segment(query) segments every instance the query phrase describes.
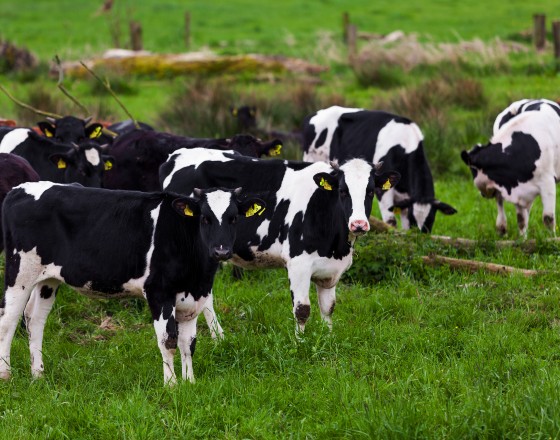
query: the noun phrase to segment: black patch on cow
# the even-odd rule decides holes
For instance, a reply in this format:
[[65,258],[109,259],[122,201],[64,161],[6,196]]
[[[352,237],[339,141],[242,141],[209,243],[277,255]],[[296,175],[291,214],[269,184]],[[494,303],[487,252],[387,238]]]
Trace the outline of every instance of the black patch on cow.
[[54,291],[51,287],[47,285],[43,285],[41,288],[40,293],[40,297],[44,299],[46,299],[50,298]]
[[196,347],[196,343],[197,341],[196,337],[193,337],[191,341],[190,348],[191,357],[194,356],[195,351]]
[[503,116],[501,120],[500,119],[499,127],[501,127],[516,116],[516,114],[508,113],[507,114]]
[[328,132],[328,129],[324,129],[319,136],[315,145],[315,148],[317,148],[321,147],[325,143]]
[[[15,284],[17,276],[19,272],[21,260],[19,253],[14,254],[6,252],[5,255],[5,287],[13,287]],[[9,247],[11,248],[6,248],[11,250],[13,248]]]
[[520,183],[526,182],[532,179],[536,166],[535,162],[541,157],[541,151],[537,141],[532,135],[521,132],[513,132],[511,144],[502,151],[502,144],[489,144],[484,147],[475,147],[469,154],[472,165],[486,174],[490,179],[506,189],[509,195],[513,189]]
[[299,304],[296,308],[295,312],[295,316],[299,324],[305,324],[308,319],[310,315],[310,305]]
[[289,208],[290,202],[289,200],[283,200],[278,205],[275,210],[276,215],[272,219],[268,229],[268,234],[264,237],[259,245],[258,250],[261,251],[269,249],[276,240],[279,240],[282,244],[287,238],[290,227],[291,226],[285,223],[286,216]]
[[336,304],[336,303],[334,300],[328,312],[328,314],[329,316],[333,314]]
[[524,217],[522,213],[517,213],[517,217],[518,227],[520,230],[524,229],[526,225],[525,226],[525,222]]
[[290,289],[290,293],[291,297],[292,307],[294,307],[294,294],[293,290]]
[[[167,338],[165,342],[165,347],[168,349],[177,349],[178,333],[178,323],[175,319],[174,316],[170,316],[167,320],[166,328]],[[162,312],[162,316],[164,316],[165,312]]]

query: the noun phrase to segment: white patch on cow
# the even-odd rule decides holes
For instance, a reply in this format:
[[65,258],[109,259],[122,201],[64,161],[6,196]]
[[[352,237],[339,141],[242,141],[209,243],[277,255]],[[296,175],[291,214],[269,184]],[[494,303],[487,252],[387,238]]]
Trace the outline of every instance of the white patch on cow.
[[146,263],[144,274],[138,278],[132,279],[123,284],[123,289],[128,291],[135,295],[144,295],[143,287],[150,273],[150,267],[152,255],[155,247],[154,239],[156,230],[157,223],[159,216],[161,204],[160,204],[151,211],[150,215],[152,219],[152,227],[153,227],[151,239],[151,243],[148,251],[146,255]]
[[232,194],[229,192],[219,190],[206,193],[206,197],[208,202],[209,207],[216,217],[219,223],[222,224],[223,216],[227,209],[232,203]]
[[427,218],[430,213],[431,209],[431,205],[429,204],[418,203],[414,203],[412,208],[414,217],[416,220],[418,228],[421,229],[424,225]]
[[61,274],[62,267],[51,263],[46,265],[41,263],[41,257],[37,252],[37,246],[27,252],[23,251],[14,251],[14,254],[18,253],[20,260],[19,269],[16,278],[14,286],[19,286],[27,288],[31,288],[36,284],[41,281],[54,278],[63,282],[65,281]]
[[195,300],[191,293],[182,292],[177,294],[176,295],[176,318],[179,322],[191,320],[195,318],[204,310],[208,296],[202,296],[199,300]]
[[403,123],[392,120],[379,131],[378,138],[373,159],[373,163],[377,163],[388,153],[390,149],[398,145],[402,146],[407,154],[409,154],[417,149],[420,143],[423,139],[423,135],[419,127],[414,123]]
[[516,101],[512,103],[497,116],[493,125],[493,134],[496,135],[500,129],[500,125],[505,117],[509,115],[515,116],[525,111],[527,107],[531,106],[533,104],[537,104],[539,103],[547,105],[541,105],[539,111],[547,111],[548,109],[553,110],[549,107],[553,107],[560,110],[560,106],[556,102],[546,99],[521,99],[523,100]]
[[[303,158],[304,161],[316,162],[317,161],[329,162],[330,158],[330,147],[335,130],[338,126],[339,120],[341,115],[347,113],[352,113],[365,110],[361,108],[348,108],[337,106],[333,106],[328,108],[320,110],[309,120],[309,124],[314,126],[315,130],[315,137],[309,147]],[[316,145],[318,140],[324,130],[327,130],[327,134],[324,143],[321,145]]]
[[30,129],[21,128],[17,128],[7,133],[4,137],[0,143],[0,153],[11,153],[16,147],[22,143],[28,138],[31,131]]
[[41,181],[37,182],[29,182],[21,184],[14,188],[20,188],[24,190],[26,194],[32,195],[35,200],[39,200],[43,193],[49,189],[54,186],[63,186],[59,184],[48,181]]
[[368,222],[369,214],[365,212],[365,204],[367,184],[369,181],[371,173],[373,169],[372,165],[360,159],[351,159],[339,168],[344,172],[345,179],[352,202],[352,213],[350,216],[348,225],[350,230],[350,224],[357,220],[363,220]]
[[163,181],[163,188],[165,189],[169,184],[175,172],[185,167],[194,166],[196,168],[205,161],[224,162],[230,161],[233,159],[225,157],[223,153],[228,153],[235,154],[234,150],[214,150],[202,148],[193,148],[191,149],[181,148],[170,154],[169,158],[174,156],[174,165],[173,169]]
[[100,162],[100,157],[99,152],[95,148],[91,148],[86,150],[85,151],[86,160],[94,166],[97,166]]

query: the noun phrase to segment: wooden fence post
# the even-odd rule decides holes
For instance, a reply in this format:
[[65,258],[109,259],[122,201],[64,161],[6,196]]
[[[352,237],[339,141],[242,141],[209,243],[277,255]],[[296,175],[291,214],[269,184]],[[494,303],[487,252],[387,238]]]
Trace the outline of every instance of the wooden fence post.
[[348,28],[350,23],[349,18],[349,14],[348,12],[344,12],[343,15],[343,42],[346,44],[348,44]]
[[545,24],[546,18],[544,14],[534,14],[533,18],[534,24],[533,36],[535,47],[538,51],[544,49],[545,44],[546,32],[546,28]]
[[139,51],[143,49],[142,36],[142,28],[141,23],[132,20],[129,22],[130,34],[131,49],[135,51]]
[[557,66],[560,61],[560,21],[553,21],[552,24],[552,29],[554,48],[554,54],[555,60],[557,64]]
[[191,30],[191,16],[190,12],[187,11],[185,14],[185,45],[188,50],[190,48]]
[[350,24],[349,23],[348,30],[348,49],[349,57],[351,58],[356,55],[357,51],[357,33],[358,33],[356,25]]

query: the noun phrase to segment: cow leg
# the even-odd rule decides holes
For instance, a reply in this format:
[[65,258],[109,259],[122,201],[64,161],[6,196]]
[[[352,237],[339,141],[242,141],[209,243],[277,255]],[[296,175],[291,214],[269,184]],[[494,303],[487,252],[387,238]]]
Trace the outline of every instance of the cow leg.
[[150,298],[154,295],[146,294],[152,315],[159,349],[162,355],[163,362],[164,384],[171,386],[175,385],[177,381],[175,376],[173,360],[177,345],[178,334],[177,331],[177,322],[175,318],[175,298],[167,299],[163,302],[156,301]]
[[296,335],[304,332],[305,325],[310,315],[310,304],[309,293],[311,273],[308,267],[309,263],[294,257],[287,265],[290,287],[292,298],[293,312],[297,323],[296,330]]
[[183,380],[188,379],[191,383],[195,382],[192,363],[192,356],[194,355],[196,343],[196,331],[197,315],[193,319],[179,322],[179,331],[178,346],[181,354],[182,368],[182,376]]
[[546,183],[541,190],[541,198],[543,206],[543,222],[546,227],[552,230],[555,235],[556,228],[555,225],[555,215],[556,193],[556,189],[555,182],[554,178],[550,178],[551,181]]
[[42,356],[42,346],[45,323],[54,303],[57,289],[60,283],[58,280],[48,280],[37,284],[34,289],[24,311],[24,317],[29,338],[29,342],[31,365],[31,372],[34,378],[40,378],[43,374],[44,368]]
[[501,194],[498,193],[496,196],[497,208],[498,212],[496,222],[496,229],[498,234],[502,236],[506,234],[507,230],[507,220],[504,208],[504,200]]
[[18,283],[7,288],[5,292],[3,313],[0,317],[0,379],[8,380],[11,374],[10,363],[10,358],[11,344],[20,318],[29,299],[33,287],[32,283],[23,284]]
[[336,286],[329,288],[324,288],[318,285],[316,285],[319,307],[321,312],[321,316],[323,320],[328,326],[332,332],[332,314],[334,310],[336,301]]
[[203,310],[204,316],[210,331],[213,339],[217,338],[222,339],[224,338],[223,334],[223,330],[217,318],[213,303],[213,294],[214,293],[210,292],[205,306]]
[[517,218],[519,233],[522,237],[526,238],[527,234],[527,230],[530,210],[531,206],[528,208],[523,207],[519,205],[516,205]]
[[379,207],[383,221],[388,224],[392,226],[397,226],[395,215],[392,211],[388,210],[394,205],[394,190],[391,189],[382,194],[381,198],[379,200]]

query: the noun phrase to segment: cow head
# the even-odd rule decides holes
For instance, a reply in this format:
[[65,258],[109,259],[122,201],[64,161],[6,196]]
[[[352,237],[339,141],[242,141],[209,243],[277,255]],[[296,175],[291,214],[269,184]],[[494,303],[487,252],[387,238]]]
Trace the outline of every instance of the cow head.
[[211,188],[206,190],[195,189],[192,197],[182,197],[175,199],[172,203],[174,208],[179,215],[199,222],[201,239],[207,248],[209,257],[220,261],[230,259],[233,254],[233,246],[236,236],[236,225],[239,214],[248,217],[262,214],[266,206],[265,202],[258,198],[250,198],[240,199],[241,188],[231,190]]
[[369,231],[369,219],[374,195],[388,190],[396,185],[400,178],[400,174],[395,171],[380,172],[378,167],[360,159],[353,159],[340,166],[330,163],[334,170],[330,173],[319,173],[314,176],[314,180],[318,187],[325,191],[331,191],[340,199],[351,238],[360,236]]
[[76,143],[80,144],[89,140],[98,138],[102,133],[102,125],[98,123],[90,123],[91,117],[84,119],[77,118],[72,116],[66,116],[58,119],[49,118],[45,121],[38,122],[38,127],[46,137],[51,138],[57,142],[66,143]]
[[244,155],[258,158],[264,156],[276,156],[280,154],[283,145],[281,141],[277,139],[267,142],[265,142],[253,136],[244,134],[239,134],[232,137],[228,144],[227,148],[238,152]]
[[[478,144],[468,152],[464,150],[461,153],[461,158],[469,168],[472,174],[474,183],[477,188],[483,197],[488,198],[492,198],[496,196],[496,192],[497,190],[493,181],[483,172],[480,159],[484,160],[483,156],[487,149],[493,145],[489,144],[483,147],[481,144]],[[487,165],[492,165],[489,161]]]
[[104,172],[113,168],[114,164],[114,159],[110,156],[103,154],[106,146],[99,146],[91,142],[80,145],[74,144],[68,148],[66,152],[49,155],[49,159],[64,176],[62,180],[65,184],[75,182],[87,187],[101,187]]
[[230,109],[231,115],[237,119],[238,128],[241,132],[250,131],[256,127],[256,120],[257,110],[255,106],[249,106],[246,105],[238,107],[231,107]]
[[[405,210],[405,217],[409,227],[417,227],[421,232],[430,233],[434,224],[436,213],[439,211],[446,215],[451,215],[457,213],[456,209],[451,206],[436,199],[419,202],[409,198],[399,201],[395,201],[394,206],[388,209],[396,213],[397,210]],[[404,229],[408,229],[403,226]]]

